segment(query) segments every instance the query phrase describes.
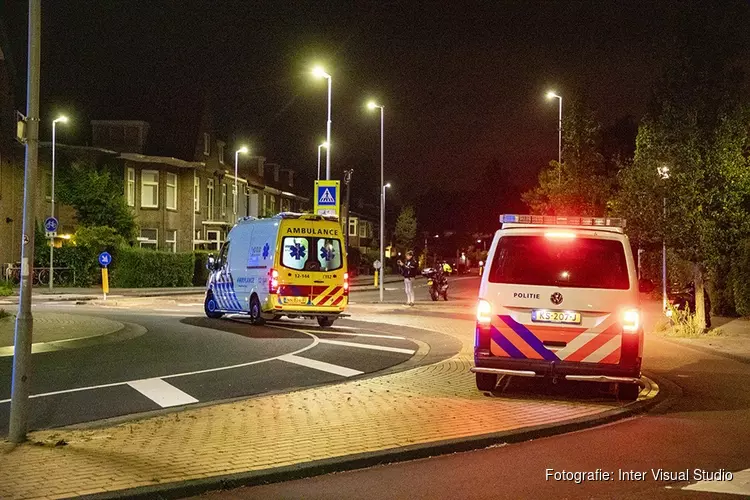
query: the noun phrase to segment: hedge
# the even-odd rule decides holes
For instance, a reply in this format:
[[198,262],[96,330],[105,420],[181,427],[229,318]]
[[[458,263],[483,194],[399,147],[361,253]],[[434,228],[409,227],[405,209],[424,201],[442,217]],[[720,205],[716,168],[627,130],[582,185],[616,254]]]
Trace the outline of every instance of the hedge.
[[175,253],[136,248],[123,247],[119,251],[117,261],[113,262],[112,277],[112,286],[123,288],[164,287],[184,287],[191,286],[193,282],[194,266],[194,255],[190,253]]
[[746,239],[739,244],[737,251],[732,260],[732,276],[731,280],[733,291],[735,309],[738,314],[742,316],[750,316],[750,239]]
[[203,286],[207,283],[209,273],[206,267],[208,256],[216,252],[197,250],[194,253],[194,270],[192,280],[192,284],[195,286]]

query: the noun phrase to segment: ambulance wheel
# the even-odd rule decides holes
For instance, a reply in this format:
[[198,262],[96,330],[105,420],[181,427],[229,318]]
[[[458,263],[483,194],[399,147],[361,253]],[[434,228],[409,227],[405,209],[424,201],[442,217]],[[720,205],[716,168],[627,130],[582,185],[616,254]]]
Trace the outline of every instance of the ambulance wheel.
[[640,391],[640,385],[631,383],[619,383],[618,386],[618,399],[626,401],[634,401],[638,398]]
[[490,392],[494,390],[496,386],[498,381],[498,377],[496,374],[488,373],[476,373],[476,385],[479,390],[485,392]]
[[333,324],[334,320],[332,318],[326,317],[318,317],[317,320],[318,323],[321,328],[325,328],[329,327]]
[[252,325],[264,325],[265,321],[262,316],[261,305],[257,295],[253,295],[250,301],[250,317]]
[[212,293],[208,293],[206,297],[204,304],[204,310],[207,317],[212,319],[216,319],[221,318],[224,314],[218,310],[218,305]]

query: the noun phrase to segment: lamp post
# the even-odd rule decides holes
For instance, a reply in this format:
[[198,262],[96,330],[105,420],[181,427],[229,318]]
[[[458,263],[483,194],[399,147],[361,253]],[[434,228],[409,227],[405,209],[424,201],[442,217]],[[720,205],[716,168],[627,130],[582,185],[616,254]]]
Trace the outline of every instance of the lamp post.
[[[384,224],[385,202],[385,189],[386,187],[384,183],[384,106],[371,101],[367,105],[368,109],[373,110],[379,107],[380,111],[380,122],[381,127],[380,134],[380,175],[382,195],[381,200],[381,207],[380,256],[381,264],[384,260]],[[381,271],[380,280],[380,301],[383,302],[383,274]]]
[[246,146],[242,146],[237,150],[235,151],[234,174],[234,193],[233,198],[234,218],[236,223],[237,217],[238,191],[238,156],[240,153],[245,154],[249,151]]
[[[663,237],[662,260],[662,277],[663,307],[663,311],[666,312],[668,300],[667,295],[667,279],[666,256],[666,245],[664,235]],[[662,180],[666,180],[669,179],[669,167],[665,165],[666,166],[657,167],[657,171]],[[663,195],[663,229],[666,222],[666,194]]]
[[561,158],[562,142],[562,97],[554,92],[553,91],[549,91],[546,96],[548,100],[549,99],[557,98],[559,101],[559,107],[558,130],[558,185],[561,181],[561,176],[562,162]]
[[[51,217],[55,217],[55,172],[56,150],[56,126],[58,122],[63,123],[67,123],[68,119],[66,116],[60,116],[52,121],[52,151],[51,168],[52,172],[51,179]],[[50,250],[49,273],[49,290],[52,291],[54,282],[53,267],[54,238],[50,236]]]
[[382,185],[381,196],[381,206],[380,229],[380,259],[381,265],[379,287],[379,300],[382,304],[384,293],[384,285],[383,274],[385,269],[384,260],[384,231],[385,201],[386,189],[391,187],[390,183]]
[[326,180],[330,180],[330,146],[331,140],[330,136],[331,132],[331,89],[332,79],[331,75],[327,73],[320,67],[313,68],[313,75],[327,79],[328,87],[327,123],[326,132],[326,142],[328,145],[326,148],[327,152],[326,157]]
[[327,141],[318,145],[317,168],[317,179],[320,180],[320,166],[321,152],[321,148],[329,149],[328,148],[328,143]]

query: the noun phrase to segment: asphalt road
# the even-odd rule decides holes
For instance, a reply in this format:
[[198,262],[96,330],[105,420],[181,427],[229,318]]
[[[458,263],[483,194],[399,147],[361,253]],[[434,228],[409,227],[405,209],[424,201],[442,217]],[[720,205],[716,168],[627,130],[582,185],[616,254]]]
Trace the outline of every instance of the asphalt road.
[[[264,498],[307,499],[356,498],[398,499],[458,498],[467,499],[514,498],[608,498],[667,499],[750,498],[750,364],[696,350],[649,335],[646,340],[644,370],[655,378],[670,395],[664,403],[646,415],[574,433],[487,449],[281,483],[208,494],[201,498],[214,499]],[[565,481],[545,477],[549,468],[553,472],[594,472],[599,469],[613,474],[613,480]],[[694,469],[714,472],[723,470],[735,473],[733,482],[695,482]],[[652,469],[674,472],[689,470],[689,480],[654,480]],[[526,397],[538,398],[539,394],[527,395],[525,385],[510,383],[506,396],[522,400]],[[645,472],[642,478],[619,476],[620,472]],[[724,488],[736,489],[734,494],[718,493]]]
[[[320,329],[313,321],[272,321],[262,327],[252,326],[243,318],[212,320],[204,317],[199,299],[193,298],[193,303],[170,308],[155,302],[151,307],[107,307],[61,303],[45,303],[36,307],[108,317],[119,322],[141,325],[147,329],[147,334],[128,340],[77,349],[33,354],[31,429],[38,429],[182,408],[186,405],[206,403],[337,382],[351,378],[411,366],[416,362],[431,363],[451,356],[460,350],[460,343],[451,337],[414,329],[339,320],[331,329]],[[0,434],[7,433],[12,357],[0,358]]]

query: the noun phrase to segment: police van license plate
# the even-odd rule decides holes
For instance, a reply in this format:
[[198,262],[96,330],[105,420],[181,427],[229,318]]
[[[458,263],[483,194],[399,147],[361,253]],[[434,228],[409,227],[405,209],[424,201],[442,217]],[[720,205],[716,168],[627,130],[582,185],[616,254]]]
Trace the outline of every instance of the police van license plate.
[[308,297],[304,296],[293,296],[291,297],[284,297],[283,303],[285,304],[298,305],[306,305],[308,302]]
[[533,322],[559,323],[564,324],[581,324],[581,314],[573,311],[561,311],[539,310],[532,310],[532,316],[531,318]]

